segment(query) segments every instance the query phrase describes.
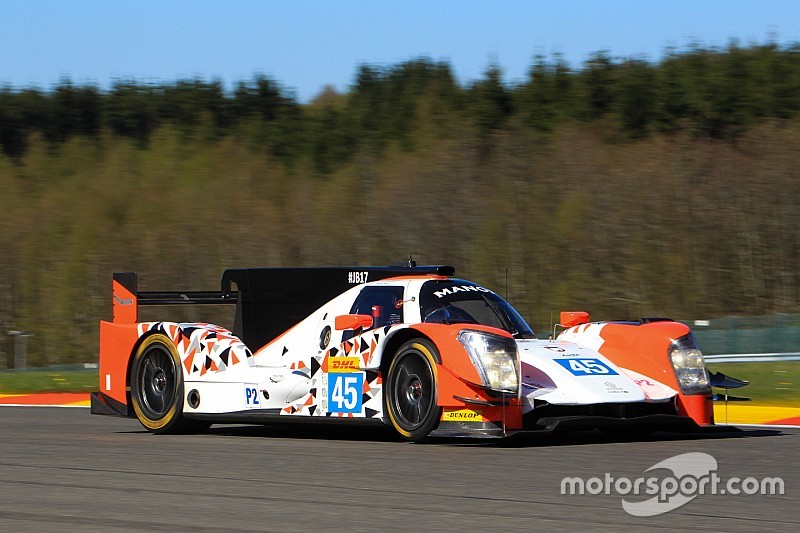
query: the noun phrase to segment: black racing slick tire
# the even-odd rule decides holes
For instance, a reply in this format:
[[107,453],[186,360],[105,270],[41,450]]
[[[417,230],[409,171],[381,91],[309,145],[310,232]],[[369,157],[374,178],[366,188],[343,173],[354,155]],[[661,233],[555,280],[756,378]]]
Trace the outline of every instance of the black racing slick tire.
[[131,400],[134,411],[138,420],[148,431],[159,434],[179,433],[192,429],[191,421],[184,420],[182,415],[184,396],[181,362],[174,344],[166,335],[158,333],[148,336],[143,340],[135,354],[132,365],[130,379]]
[[437,427],[441,417],[442,409],[437,406],[437,369],[436,362],[438,355],[436,348],[428,340],[414,339],[402,344],[389,366],[384,392],[386,411],[393,427],[405,440],[416,442],[426,439],[431,431]]

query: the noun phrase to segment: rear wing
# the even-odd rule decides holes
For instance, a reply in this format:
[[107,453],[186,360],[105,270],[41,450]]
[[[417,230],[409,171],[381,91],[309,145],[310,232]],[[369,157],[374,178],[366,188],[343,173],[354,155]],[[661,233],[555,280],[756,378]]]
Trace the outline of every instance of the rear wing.
[[363,267],[273,268],[228,269],[223,272],[220,291],[194,291],[138,292],[136,272],[117,273],[113,274],[113,323],[137,323],[139,305],[237,305],[233,331],[251,350],[255,351],[312,313],[324,304],[355,285],[395,277],[423,275],[451,276],[455,274],[454,267],[445,265],[427,266],[407,266]]
[[113,317],[112,322],[118,324],[128,324],[138,322],[138,306],[143,305],[201,305],[236,304],[237,300],[235,293],[200,291],[141,292],[138,291],[138,281],[136,272],[113,273]]

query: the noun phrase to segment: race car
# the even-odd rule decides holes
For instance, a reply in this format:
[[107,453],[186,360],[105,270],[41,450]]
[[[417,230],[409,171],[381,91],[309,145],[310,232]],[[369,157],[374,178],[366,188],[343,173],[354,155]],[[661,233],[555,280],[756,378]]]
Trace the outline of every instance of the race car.
[[[539,340],[524,319],[504,298],[484,286],[456,277],[452,266],[417,266],[412,263],[396,267],[272,268],[229,269],[223,272],[220,292],[138,292],[135,272],[113,274],[113,320],[100,322],[99,391],[91,394],[91,413],[135,417],[151,433],[200,431],[215,423],[270,423],[295,419],[341,423],[372,423],[390,426],[405,440],[417,441],[436,436],[505,437],[521,431],[630,427],[691,429],[713,424],[711,388],[703,357],[688,326],[666,319],[643,319],[631,322],[590,323],[586,312],[561,312],[562,333]],[[139,322],[137,309],[144,305],[206,305],[236,306],[232,330],[214,324],[161,321]]]

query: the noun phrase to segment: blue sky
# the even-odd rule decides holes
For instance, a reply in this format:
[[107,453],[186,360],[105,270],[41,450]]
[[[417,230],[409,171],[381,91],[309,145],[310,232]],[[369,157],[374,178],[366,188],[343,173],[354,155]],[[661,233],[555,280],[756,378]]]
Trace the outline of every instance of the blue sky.
[[579,67],[592,51],[607,50],[615,57],[639,57],[657,61],[668,46],[684,49],[694,41],[707,46],[725,46],[732,37],[745,44],[773,39],[780,44],[800,42],[800,0],[649,0],[583,1],[371,0],[214,0],[0,0],[0,85],[49,87],[66,76],[78,83],[94,83],[106,89],[114,79],[133,79],[142,82],[162,82],[185,78],[222,79],[227,86],[258,73],[269,75],[307,102],[327,84],[344,91],[352,81],[358,64],[389,65],[421,56],[449,62],[461,82],[478,79],[491,62],[499,64],[510,84],[524,79],[535,55],[561,53],[573,67]]

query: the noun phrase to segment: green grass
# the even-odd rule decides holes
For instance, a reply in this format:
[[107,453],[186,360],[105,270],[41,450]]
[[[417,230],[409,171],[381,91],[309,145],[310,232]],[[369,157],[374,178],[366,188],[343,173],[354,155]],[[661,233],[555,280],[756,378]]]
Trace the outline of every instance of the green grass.
[[[752,404],[763,405],[788,406],[800,407],[800,360],[791,362],[757,363],[729,363],[709,364],[708,369],[712,372],[721,372],[729,376],[750,381],[750,384],[742,388],[729,391],[730,395],[752,398]],[[725,392],[720,389],[715,389],[715,392]]]
[[47,369],[36,369],[23,371],[0,371],[0,394],[21,394],[43,392],[88,392],[98,390],[98,369],[65,370]]

